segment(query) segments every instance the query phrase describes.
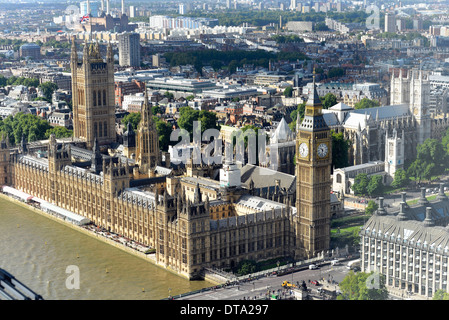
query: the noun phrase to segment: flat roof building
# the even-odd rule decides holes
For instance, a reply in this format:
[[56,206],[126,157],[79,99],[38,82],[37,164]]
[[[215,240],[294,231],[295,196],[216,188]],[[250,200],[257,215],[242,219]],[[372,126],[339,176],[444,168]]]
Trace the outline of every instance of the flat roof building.
[[141,60],[141,56],[140,37],[138,33],[123,33],[118,36],[119,44],[118,42],[119,54],[119,62],[120,66],[140,67]]

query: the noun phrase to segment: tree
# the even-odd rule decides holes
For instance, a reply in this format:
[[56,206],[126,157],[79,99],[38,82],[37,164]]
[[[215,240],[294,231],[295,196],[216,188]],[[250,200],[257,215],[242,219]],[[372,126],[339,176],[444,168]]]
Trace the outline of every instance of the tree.
[[7,85],[7,79],[4,75],[0,74],[0,87],[3,87]]
[[429,139],[424,140],[424,143],[417,146],[417,156],[408,169],[407,173],[411,176],[415,178],[419,183],[423,179],[430,181],[433,176],[441,175],[448,168],[448,164],[449,156],[445,151],[442,143],[435,139]]
[[251,260],[244,260],[240,262],[237,267],[237,273],[241,275],[245,275],[253,273],[257,271],[257,265],[255,261]]
[[10,116],[0,121],[0,133],[4,134],[9,136],[10,143],[13,145],[18,145],[21,141],[23,136],[27,142],[45,139],[47,130],[52,129],[52,127],[49,122],[31,114],[18,113],[14,117]]
[[338,296],[337,300],[384,300],[388,299],[388,291],[385,284],[385,276],[379,273],[372,272],[370,273],[359,272],[355,273],[351,270],[342,281],[340,284],[340,289],[342,294]]
[[159,148],[164,151],[167,151],[170,144],[170,136],[172,131],[172,127],[170,124],[163,121],[158,117],[153,117],[154,120],[156,124],[156,129],[158,133],[159,141]]
[[293,93],[293,89],[292,86],[289,86],[285,88],[283,93],[285,97],[292,97]]
[[7,78],[2,75],[0,75],[0,87],[4,87],[6,85],[23,85],[27,87],[38,87],[39,85],[39,79],[35,78],[15,77],[14,76],[9,78]]
[[297,105],[297,109],[293,110],[290,114],[290,119],[291,117],[292,121],[296,123],[297,117],[299,114],[300,120],[301,122],[304,117],[305,109],[305,103],[304,103]]
[[285,43],[300,42],[304,42],[304,39],[295,34],[290,34],[292,35],[275,35],[270,38],[275,41],[276,41],[277,44]]
[[298,114],[300,118],[300,123],[303,120],[305,112],[305,103],[304,103],[297,105],[297,109],[293,110],[290,114],[290,117],[292,121],[289,123],[289,127],[292,131],[296,131],[296,125]]
[[315,25],[314,30],[317,31],[329,31],[329,29],[327,25],[323,22],[317,22]]
[[[449,155],[449,127],[446,131],[444,136],[442,137],[441,142],[442,146],[446,153],[447,154]],[[1,78],[0,80],[1,82]]]
[[369,182],[366,188],[366,191],[369,196],[377,195],[381,195],[383,191],[384,187],[383,182],[382,184],[383,176],[379,175],[372,175],[369,180]]
[[367,193],[367,187],[369,183],[369,179],[366,173],[360,173],[358,174],[357,174],[354,180],[354,182],[351,188],[354,192],[354,194],[358,196],[361,195],[366,195]]
[[193,127],[194,121],[201,121],[201,134],[207,129],[218,129],[217,121],[217,117],[215,113],[205,110],[196,110],[187,106],[180,109],[180,115],[178,120],[178,124],[180,128],[184,129],[189,132],[192,138],[193,136]]
[[193,108],[189,107],[185,106],[187,107],[181,107],[179,111],[180,116],[177,122],[180,128],[185,129],[192,137],[193,133],[193,121],[197,121],[198,115],[198,110],[194,110]]
[[324,109],[328,109],[336,104],[337,104],[337,98],[334,94],[330,93],[327,93],[323,98],[321,101],[322,101],[323,107]]
[[54,134],[56,138],[67,138],[72,136],[73,135],[73,131],[61,126],[56,126],[52,128],[47,130],[44,137],[49,138],[51,134]]
[[42,90],[44,96],[47,101],[51,101],[53,92],[58,89],[58,87],[55,83],[51,82],[43,82],[45,83],[41,83],[38,87]]
[[400,168],[401,169],[396,170],[394,175],[394,179],[391,185],[395,188],[399,188],[407,186],[409,182],[409,178],[406,171],[404,169]]
[[336,133],[332,129],[331,133],[332,139],[332,166],[336,168],[342,168],[348,166],[348,152],[350,145],[350,141],[344,138],[343,132]]
[[162,112],[161,108],[157,105],[156,105],[152,107],[152,114],[154,115],[161,114]]
[[331,68],[328,73],[328,78],[334,78],[341,77],[345,75],[345,69],[341,68],[342,67],[339,67],[335,68]]
[[370,108],[377,107],[380,105],[379,102],[375,101],[376,100],[371,100],[367,98],[363,98],[362,100],[358,102],[354,105],[354,109],[365,109]]
[[447,293],[444,289],[440,289],[436,291],[435,292],[433,296],[432,300],[449,300],[449,293]]
[[126,127],[129,121],[131,123],[133,130],[137,130],[139,124],[141,120],[141,113],[139,112],[132,112],[125,116],[121,121],[122,125]]
[[174,99],[174,94],[168,91],[167,90],[164,94],[164,98],[165,97],[170,100],[173,99]]
[[38,87],[39,85],[39,79],[33,78],[25,78],[22,83],[24,86],[29,87]]
[[211,112],[206,110],[200,110],[198,114],[198,121],[201,121],[201,133],[208,129],[219,129],[219,127],[217,123],[217,116],[215,112]]
[[378,209],[378,205],[375,201],[371,200],[369,200],[367,205],[365,209],[365,214],[367,215],[371,215]]

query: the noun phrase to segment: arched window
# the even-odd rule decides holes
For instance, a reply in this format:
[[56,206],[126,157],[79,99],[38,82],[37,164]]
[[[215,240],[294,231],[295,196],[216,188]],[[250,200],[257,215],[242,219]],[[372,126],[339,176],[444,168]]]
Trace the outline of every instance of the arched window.
[[94,123],[94,135],[95,137],[98,136],[97,127],[97,123]]
[[104,121],[104,136],[107,137],[108,136],[107,123],[108,122]]
[[106,91],[104,88],[103,93],[103,105],[106,105],[107,104],[106,99]]
[[337,183],[341,183],[342,178],[341,180],[341,174],[337,174]]
[[103,132],[102,129],[102,122],[99,122],[99,137],[102,137]]
[[96,92],[94,89],[93,94],[93,106],[96,106],[97,104],[97,99]]
[[98,93],[98,104],[100,107],[101,103],[101,90],[99,90]]

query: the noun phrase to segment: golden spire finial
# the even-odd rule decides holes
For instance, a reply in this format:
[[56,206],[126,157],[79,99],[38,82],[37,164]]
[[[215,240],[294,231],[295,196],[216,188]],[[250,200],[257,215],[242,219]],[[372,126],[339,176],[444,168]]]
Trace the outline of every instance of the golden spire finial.
[[315,85],[316,71],[315,67],[314,65],[313,72],[313,85],[315,91]]

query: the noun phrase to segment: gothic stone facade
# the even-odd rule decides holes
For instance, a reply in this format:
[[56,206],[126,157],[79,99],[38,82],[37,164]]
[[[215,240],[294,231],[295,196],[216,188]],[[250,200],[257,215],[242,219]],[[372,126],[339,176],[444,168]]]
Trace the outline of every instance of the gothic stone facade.
[[343,132],[345,139],[351,140],[351,146],[349,152],[349,161],[351,165],[358,165],[373,161],[385,161],[386,136],[392,136],[395,129],[399,138],[403,140],[404,145],[405,161],[413,160],[416,156],[416,147],[428,138],[440,138],[449,126],[449,118],[447,113],[430,113],[429,108],[430,82],[427,75],[424,71],[410,70],[406,72],[393,71],[390,86],[390,105],[373,108],[355,110],[351,108],[343,108],[339,105],[329,108],[324,115],[326,122],[330,128],[338,132]]
[[72,78],[73,119],[74,133],[74,137],[82,139],[86,142],[87,148],[92,149],[95,138],[97,138],[100,145],[106,145],[116,141],[115,117],[114,80],[113,51],[109,43],[105,62],[101,56],[98,43],[89,45],[85,43],[83,51],[83,57],[81,62],[78,61],[77,51],[74,38],[73,37],[72,42],[71,62]]
[[102,171],[98,174],[84,168],[79,168],[71,163],[71,145],[58,144],[52,136],[48,149],[48,158],[38,158],[32,155],[2,148],[0,156],[12,154],[8,169],[11,174],[11,185],[18,189],[63,208],[88,218],[96,225],[156,249],[156,262],[162,266],[167,267],[190,279],[200,277],[204,267],[231,267],[246,259],[262,260],[287,256],[298,258],[295,254],[297,217],[292,214],[291,208],[256,213],[243,216],[233,216],[223,219],[212,218],[209,199],[189,201],[181,191],[172,197],[162,187],[150,192],[135,193],[129,188],[132,170],[127,164],[113,158],[108,162],[104,161]]

